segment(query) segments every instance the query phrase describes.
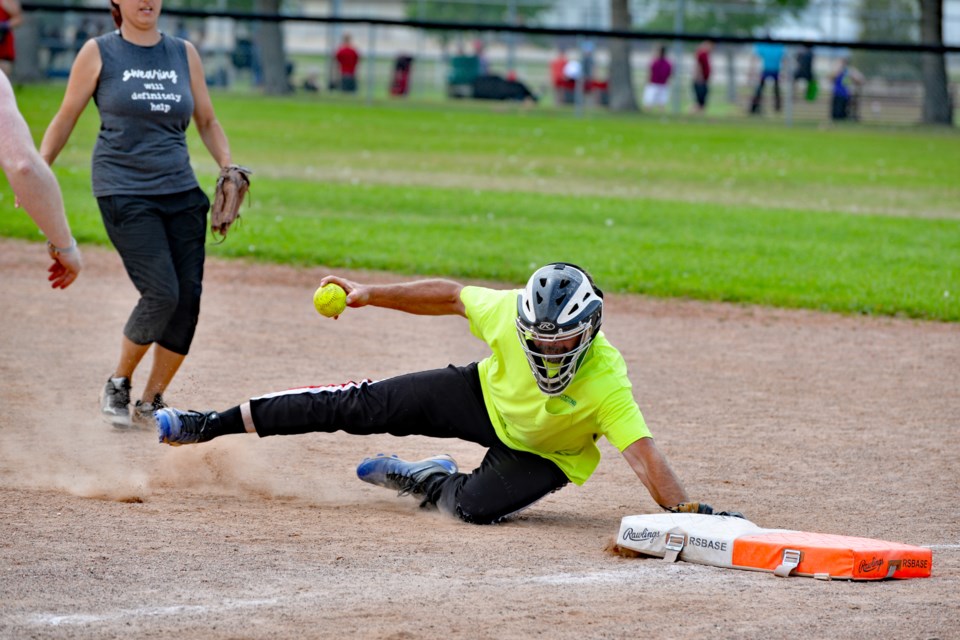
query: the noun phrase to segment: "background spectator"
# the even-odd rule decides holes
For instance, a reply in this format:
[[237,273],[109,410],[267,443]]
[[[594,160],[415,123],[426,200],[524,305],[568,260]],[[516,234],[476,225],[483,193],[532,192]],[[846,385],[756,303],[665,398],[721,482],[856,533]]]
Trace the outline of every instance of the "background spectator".
[[319,72],[316,68],[310,68],[305,75],[302,85],[303,90],[310,92],[318,92],[320,87]]
[[710,59],[710,54],[713,48],[713,42],[708,40],[700,44],[695,52],[695,61],[693,75],[693,89],[695,100],[694,110],[699,113],[702,113],[706,107],[709,91],[709,80],[711,72]]
[[[806,84],[805,100],[809,101],[815,101],[818,93],[818,85],[813,70],[814,53],[811,45],[805,45],[796,55],[796,67],[793,79],[794,86],[798,80],[803,80]],[[793,95],[797,95],[795,89]]]
[[474,46],[474,53],[476,57],[478,66],[478,74],[482,76],[490,74],[489,64],[485,54],[485,45],[482,39],[476,39],[473,44]]
[[22,23],[22,11],[19,0],[0,0],[0,71],[10,76],[16,56],[15,43],[13,29]]
[[839,62],[836,70],[832,78],[833,86],[833,92],[831,110],[831,119],[836,121],[841,120],[858,120],[857,100],[859,92],[859,87],[864,83],[864,78],[861,72],[851,65],[848,57],[842,57]]
[[584,85],[587,86],[594,80],[594,44],[590,41],[584,41],[581,46],[582,71],[584,80]]
[[643,96],[643,106],[649,108],[665,108],[669,98],[668,84],[672,73],[672,66],[666,55],[667,50],[666,46],[660,46],[657,55],[651,63],[650,68],[649,81],[645,88]]
[[555,103],[558,105],[572,103],[575,80],[567,77],[565,74],[565,68],[569,61],[563,48],[560,48],[555,58],[551,61],[550,68],[550,74],[555,96]]
[[358,51],[352,46],[352,39],[350,34],[344,34],[340,46],[335,55],[338,67],[338,80],[336,85],[342,92],[352,93],[356,92],[357,86],[356,75],[356,71],[360,58]]
[[400,55],[396,57],[394,64],[394,72],[390,87],[390,94],[394,96],[404,96],[408,95],[410,88],[410,83],[412,71],[413,57],[408,55]]
[[779,79],[780,68],[785,51],[783,45],[772,43],[758,43],[755,47],[755,54],[760,61],[761,70],[759,80],[751,103],[750,114],[759,115],[762,111],[762,95],[765,84],[768,79],[773,80],[774,94],[774,109],[779,112],[782,106]]

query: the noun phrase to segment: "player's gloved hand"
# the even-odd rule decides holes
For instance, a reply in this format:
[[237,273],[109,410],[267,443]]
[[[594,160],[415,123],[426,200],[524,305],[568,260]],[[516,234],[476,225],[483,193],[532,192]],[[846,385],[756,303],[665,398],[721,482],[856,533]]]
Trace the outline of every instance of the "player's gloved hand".
[[729,516],[733,517],[744,518],[742,513],[734,511],[722,511],[718,512],[714,510],[712,506],[706,503],[698,502],[687,502],[678,504],[666,510],[675,513],[693,513],[709,515]]
[[715,512],[714,515],[724,516],[735,517],[743,519],[746,519],[742,512],[736,511],[721,511],[719,512]]
[[713,507],[708,504],[699,502],[685,502],[666,509],[673,513],[691,513],[711,515],[714,513]]

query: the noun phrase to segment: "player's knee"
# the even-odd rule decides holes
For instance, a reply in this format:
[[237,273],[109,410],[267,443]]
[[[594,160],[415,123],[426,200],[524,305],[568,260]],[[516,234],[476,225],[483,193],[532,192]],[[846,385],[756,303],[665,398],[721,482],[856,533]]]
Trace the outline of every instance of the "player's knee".
[[178,291],[174,288],[161,287],[151,289],[144,293],[129,322],[128,328],[132,334],[140,338],[140,340],[130,338],[139,344],[154,342],[161,336],[175,314],[180,301]]
[[177,289],[173,288],[156,290],[148,296],[150,306],[156,316],[164,318],[167,320],[175,313],[180,303],[180,295]]
[[497,505],[493,505],[488,502],[480,502],[468,500],[460,500],[455,507],[454,513],[457,518],[467,523],[472,524],[483,525],[494,524],[504,519],[508,513],[506,513]]
[[487,514],[481,514],[471,511],[462,509],[458,506],[455,516],[462,521],[469,524],[485,525],[486,524],[493,524],[494,520],[490,519]]

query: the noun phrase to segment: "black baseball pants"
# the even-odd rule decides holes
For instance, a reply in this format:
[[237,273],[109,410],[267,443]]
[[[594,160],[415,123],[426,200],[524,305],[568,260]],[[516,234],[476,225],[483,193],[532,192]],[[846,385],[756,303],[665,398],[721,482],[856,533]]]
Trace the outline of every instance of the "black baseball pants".
[[477,363],[465,367],[449,366],[443,369],[408,374],[381,381],[296,389],[251,399],[250,404],[253,421],[260,436],[342,431],[356,435],[388,434],[396,436],[419,435],[440,438],[455,438],[476,443],[489,449],[479,467],[472,472],[435,477],[428,485],[424,503],[437,505],[440,510],[470,523],[483,524],[495,523],[527,507],[549,493],[567,485],[568,479],[555,463],[538,455],[509,448],[499,440],[489,418],[483,401]]

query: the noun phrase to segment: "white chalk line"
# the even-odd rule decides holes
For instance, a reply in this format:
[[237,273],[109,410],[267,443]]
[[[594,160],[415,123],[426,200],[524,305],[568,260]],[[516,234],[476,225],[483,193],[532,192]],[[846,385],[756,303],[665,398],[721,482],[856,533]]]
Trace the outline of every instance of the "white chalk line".
[[[178,605],[129,608],[101,614],[88,613],[59,614],[47,612],[36,613],[25,616],[25,620],[30,626],[59,627],[93,625],[147,617],[165,617],[189,615],[195,616],[204,614],[281,604],[292,598],[272,598],[249,600],[228,600],[216,605]],[[588,584],[606,583],[620,584],[629,579],[636,579],[638,568],[643,572],[655,572],[653,567],[643,567],[634,566],[610,570],[580,573],[574,572],[566,572],[540,576],[525,577],[519,582],[555,585]],[[300,598],[317,594],[299,594],[294,598]]]
[[526,577],[512,582],[558,585],[578,585],[612,583],[623,584],[627,581],[636,579],[640,574],[651,578],[657,575],[663,575],[664,568],[670,571],[678,571],[678,564],[668,563],[658,563],[654,557],[651,563],[630,563],[630,566],[625,566],[618,569],[588,572],[563,572],[546,575]]
[[576,573],[561,573],[543,576],[532,577],[525,581],[544,584],[555,585],[568,585],[606,583],[611,582],[622,583],[625,577],[623,572],[608,572]]
[[[226,601],[219,606],[179,605],[159,607],[144,607],[120,610],[110,614],[62,614],[42,613],[32,614],[28,619],[31,624],[44,626],[81,625],[101,622],[121,620],[126,618],[176,616],[188,613],[197,614],[274,605],[279,603],[278,598],[267,599]],[[638,566],[613,570],[579,573],[567,572],[524,578],[522,582],[558,585],[609,583],[623,583],[625,577],[636,578]],[[960,544],[919,545],[934,550],[953,550],[960,549]],[[651,565],[647,568],[662,571],[665,565]]]
[[122,620],[126,618],[178,616],[185,614],[200,614],[212,612],[256,607],[277,604],[277,599],[259,599],[257,600],[245,600],[227,601],[217,606],[193,605],[178,605],[158,607],[142,607],[131,609],[123,609],[112,613],[102,614],[62,614],[42,613],[32,614],[28,619],[29,623],[36,625],[50,626],[73,625],[83,625],[102,622]]

